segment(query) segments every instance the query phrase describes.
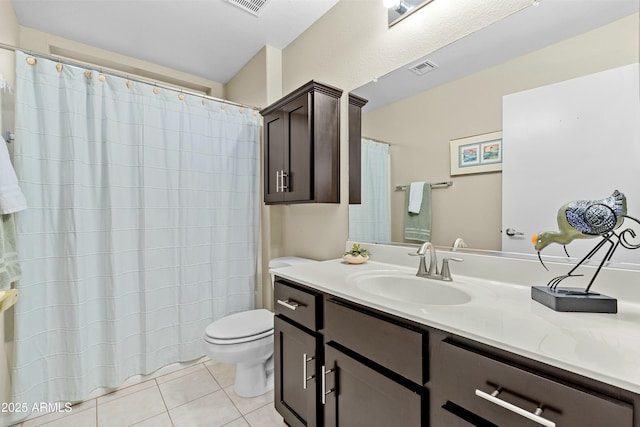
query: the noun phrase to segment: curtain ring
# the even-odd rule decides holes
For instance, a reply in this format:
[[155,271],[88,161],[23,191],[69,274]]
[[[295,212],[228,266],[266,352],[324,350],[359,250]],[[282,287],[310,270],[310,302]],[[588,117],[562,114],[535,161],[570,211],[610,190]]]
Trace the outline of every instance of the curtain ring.
[[158,95],[160,91],[158,87],[154,87],[153,89],[153,93],[157,95],[157,93]]
[[106,80],[106,76],[104,74],[100,74],[98,78],[101,82],[105,82]]
[[25,59],[26,63],[30,65],[35,65],[37,63],[37,59],[33,57],[30,56]]
[[63,70],[63,65],[61,63],[57,63],[56,65],[56,69],[59,73],[60,72]]
[[92,77],[92,72],[88,70],[84,72],[84,74],[87,79],[91,79]]
[[178,99],[181,101],[184,100],[185,97],[183,93],[181,93],[178,95]]

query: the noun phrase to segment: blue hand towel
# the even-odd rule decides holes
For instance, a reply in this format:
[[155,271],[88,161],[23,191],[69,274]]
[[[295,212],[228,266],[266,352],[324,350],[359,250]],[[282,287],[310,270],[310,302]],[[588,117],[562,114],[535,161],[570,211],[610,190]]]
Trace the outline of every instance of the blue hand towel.
[[431,220],[432,216],[431,201],[431,187],[428,183],[423,186],[423,195],[419,213],[416,214],[409,212],[410,195],[408,191],[405,198],[405,208],[404,213],[405,217],[404,230],[404,236],[406,240],[414,240],[423,242],[431,240]]

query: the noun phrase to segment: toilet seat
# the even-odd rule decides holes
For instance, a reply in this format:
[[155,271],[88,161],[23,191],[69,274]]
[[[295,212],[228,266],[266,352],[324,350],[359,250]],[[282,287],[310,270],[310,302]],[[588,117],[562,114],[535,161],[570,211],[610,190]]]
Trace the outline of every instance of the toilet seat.
[[205,341],[212,344],[227,345],[249,342],[268,337],[273,335],[273,313],[265,309],[258,309],[233,314],[213,322],[207,326],[204,336]]

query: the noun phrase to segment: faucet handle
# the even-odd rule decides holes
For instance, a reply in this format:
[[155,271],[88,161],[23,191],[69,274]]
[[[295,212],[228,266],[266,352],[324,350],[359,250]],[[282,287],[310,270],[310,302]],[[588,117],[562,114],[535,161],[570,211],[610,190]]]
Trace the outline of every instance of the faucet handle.
[[449,266],[449,261],[462,262],[463,262],[463,259],[459,258],[449,257],[443,259],[441,272],[442,280],[447,281],[452,281],[451,272]]

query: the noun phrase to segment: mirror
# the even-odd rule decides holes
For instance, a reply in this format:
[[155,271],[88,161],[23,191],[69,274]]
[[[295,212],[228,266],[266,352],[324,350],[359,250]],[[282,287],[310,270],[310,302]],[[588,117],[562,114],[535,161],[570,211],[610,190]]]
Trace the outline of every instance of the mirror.
[[[396,186],[404,186],[414,181],[439,182],[453,181],[453,185],[432,188],[432,220],[431,241],[438,246],[449,247],[461,236],[470,248],[498,251],[502,248],[502,174],[498,172],[450,176],[449,141],[502,130],[502,96],[560,82],[618,67],[639,62],[638,0],[601,1],[544,0],[537,5],[529,7],[435,52],[429,54],[353,91],[357,95],[369,100],[362,113],[362,137],[389,143],[390,171],[390,241],[400,243],[417,243],[404,239],[403,220],[406,192],[395,190]],[[425,72],[420,75],[409,68],[418,68]]]

